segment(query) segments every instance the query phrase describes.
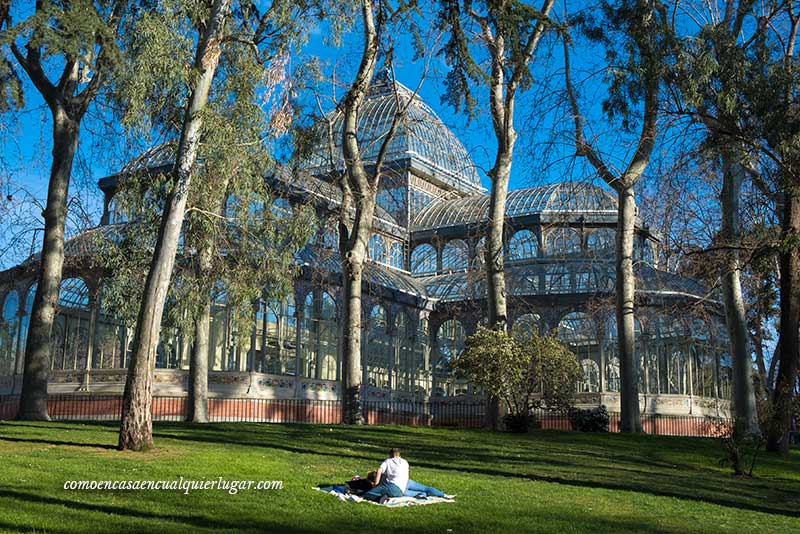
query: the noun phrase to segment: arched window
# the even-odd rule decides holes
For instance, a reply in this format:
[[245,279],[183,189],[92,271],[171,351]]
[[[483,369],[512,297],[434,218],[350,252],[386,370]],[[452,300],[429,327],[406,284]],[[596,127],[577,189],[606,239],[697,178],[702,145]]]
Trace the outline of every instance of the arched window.
[[386,263],[386,246],[383,237],[377,234],[373,234],[369,240],[369,257],[374,261],[380,263]]
[[264,338],[265,356],[259,371],[267,373],[285,375],[295,375],[296,322],[296,314],[293,295],[289,295],[284,301],[272,300],[265,310],[265,319]]
[[583,378],[579,385],[579,392],[590,393],[599,392],[600,382],[600,376],[599,367],[596,361],[589,359],[584,359],[580,361],[580,366],[583,372]]
[[540,327],[541,321],[538,314],[529,313],[519,316],[514,322],[513,327],[513,331],[523,336],[530,336],[535,333],[539,334],[541,329]]
[[336,365],[330,361],[337,362],[337,311],[335,301],[331,295],[325,292],[310,293],[306,296],[302,309],[303,318],[300,324],[301,359],[301,368],[297,371],[304,377],[332,380],[336,379]]
[[228,358],[230,353],[228,349],[229,323],[228,319],[227,296],[227,289],[225,285],[222,281],[217,281],[212,289],[211,300],[212,298],[212,308],[209,341],[209,368],[218,371],[223,371],[228,369]]
[[537,256],[538,252],[538,241],[535,234],[529,230],[520,230],[513,235],[509,241],[508,247],[510,260],[519,260],[533,258]]
[[693,320],[691,326],[692,339],[691,347],[693,390],[693,394],[697,396],[715,397],[714,377],[715,359],[713,347],[711,341],[709,326],[706,322],[699,318]]
[[574,229],[567,227],[559,227],[550,230],[547,235],[546,244],[546,251],[549,256],[573,255],[581,253],[581,238],[579,233]]
[[549,293],[568,293],[572,291],[572,287],[571,276],[567,265],[563,263],[554,263],[548,267],[545,276],[545,291]]
[[57,315],[54,322],[51,340],[51,365],[53,369],[76,370],[86,368],[89,342],[89,289],[81,278],[66,278],[61,281],[59,289],[59,297]]
[[16,290],[11,290],[5,296],[1,310],[2,314],[0,317],[0,376],[13,375],[16,357],[19,326],[19,296]]
[[435,248],[429,244],[420,244],[414,248],[411,257],[411,270],[412,274],[420,276],[424,275],[435,274],[437,270],[437,256]]
[[448,362],[460,354],[464,350],[465,334],[463,326],[457,319],[450,319],[442,324],[439,328],[438,337],[437,336],[439,356],[436,363],[436,367],[441,367],[446,366]]
[[560,321],[558,325],[557,336],[560,340],[571,345],[585,345],[597,343],[597,334],[594,321],[586,314],[581,312],[573,312],[564,316]]
[[389,377],[393,359],[392,354],[393,345],[390,337],[386,311],[382,306],[376,305],[372,308],[368,321],[368,340],[365,357],[367,369],[368,382],[370,386],[385,389],[390,388],[390,381]]
[[440,394],[454,394],[454,385],[449,366],[449,362],[464,350],[465,342],[465,332],[461,323],[455,319],[451,319],[441,324],[438,331],[437,340],[437,354],[432,366],[434,377],[434,391]]
[[320,369],[318,379],[336,380],[337,344],[338,340],[337,329],[337,311],[335,301],[331,295],[326,292],[321,292],[321,300],[319,322],[319,343],[318,368]]
[[389,266],[399,269],[403,269],[405,265],[404,258],[404,249],[402,243],[395,241],[390,244],[389,259]]
[[[557,337],[568,346],[570,350],[574,353],[584,372],[584,380],[579,386],[581,391],[599,391],[599,385],[600,351],[597,328],[593,319],[585,313],[579,312],[573,312],[564,316],[560,321],[557,328]],[[595,364],[590,366],[587,361]]]
[[88,309],[89,303],[89,293],[88,288],[83,280],[79,278],[67,278],[62,280],[59,291],[59,307],[64,308]]
[[442,253],[442,269],[446,271],[457,271],[466,269],[468,264],[468,248],[465,242],[459,239],[455,239],[448,242],[444,247]]
[[426,363],[430,356],[430,350],[428,320],[423,317],[417,322],[416,335],[413,345],[413,353],[414,361],[413,365],[414,373],[412,391],[415,393],[424,395],[430,393],[431,384],[430,377],[426,371]]
[[337,250],[339,245],[338,240],[338,229],[334,226],[327,226],[323,228],[322,239],[322,245],[327,248]]
[[412,392],[417,369],[414,359],[413,326],[410,320],[405,312],[399,312],[395,319],[395,354],[397,354],[396,369],[395,375],[397,379],[396,389],[408,392]]
[[315,320],[316,315],[314,294],[309,292],[303,300],[302,309],[302,319],[300,323],[300,333],[301,367],[297,370],[298,376],[314,378],[315,374],[314,368],[316,361],[317,347],[316,340],[317,324]]
[[[604,351],[606,360],[605,373],[606,378],[605,387],[606,391],[620,391],[620,368],[617,324],[615,315],[612,315],[606,320],[603,340],[604,342]],[[639,386],[641,391],[645,392],[644,373],[644,353],[641,349],[641,326],[638,320],[634,318],[635,352],[638,356],[638,368]]]
[[613,254],[615,250],[615,241],[616,231],[610,228],[599,228],[592,231],[587,238],[587,249],[594,254],[600,255]]
[[28,289],[25,299],[25,304],[21,321],[19,347],[20,345],[20,354],[23,356],[26,348],[28,329],[29,329],[30,319],[33,303],[38,286],[35,282]]
[[688,394],[688,375],[686,330],[679,318],[672,318],[665,315],[657,315],[649,321],[647,330],[648,338],[648,364],[649,388],[651,393],[657,392],[667,394]]

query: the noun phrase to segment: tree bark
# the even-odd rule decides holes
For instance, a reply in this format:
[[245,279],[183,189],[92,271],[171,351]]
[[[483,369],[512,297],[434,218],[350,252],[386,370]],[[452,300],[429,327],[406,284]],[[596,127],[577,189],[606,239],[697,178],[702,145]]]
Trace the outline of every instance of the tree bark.
[[741,236],[739,220],[739,198],[744,172],[738,154],[733,151],[729,143],[722,142],[721,150],[723,169],[723,181],[721,195],[722,216],[720,233],[724,244],[731,246],[731,250],[726,252],[723,265],[722,284],[727,329],[730,340],[733,369],[733,405],[736,431],[740,433],[760,434],[752,380],[752,361],[748,345],[747,319],[740,278],[741,269],[737,247],[741,244]]
[[196,423],[208,423],[208,374],[209,344],[212,302],[209,298],[205,302],[199,315],[195,320],[194,344],[190,363],[189,420]]
[[180,236],[193,168],[197,155],[201,129],[203,122],[202,113],[207,103],[209,93],[221,52],[221,40],[226,18],[229,10],[230,0],[215,0],[204,32],[199,39],[194,66],[198,72],[186,111],[173,172],[175,184],[169,195],[162,218],[155,250],[146,281],[134,336],[134,349],[129,368],[123,398],[123,411],[119,437],[119,449],[142,450],[152,448],[152,375],[165,301],[172,274],[178,242]]
[[800,353],[800,185],[790,186],[784,190],[784,202],[782,222],[782,235],[783,245],[780,255],[780,323],[779,354],[776,383],[772,398],[772,415],[767,434],[767,449],[788,455],[789,441],[789,433],[792,417],[792,404],[798,373],[798,361]]
[[763,315],[761,310],[758,310],[756,318],[755,332],[752,339],[756,356],[756,365],[759,377],[760,384],[764,391],[768,391],[767,370],[764,355],[764,348],[763,346],[764,338]]
[[342,322],[343,320],[342,363],[343,402],[342,423],[347,424],[363,424],[362,393],[361,331],[362,285],[362,278],[364,255],[353,250],[343,261],[345,271],[344,276]]
[[44,232],[37,289],[32,306],[25,352],[23,383],[17,418],[21,420],[49,420],[47,404],[48,398],[48,380],[50,364],[50,338],[58,301],[64,257],[64,236],[68,194],[71,171],[79,137],[80,121],[72,119],[62,106],[51,106],[53,121],[53,154],[46,207],[44,211]]
[[[200,423],[208,423],[208,369],[211,316],[213,304],[211,294],[215,278],[213,274],[213,234],[202,227],[187,230],[187,241],[194,243],[197,251],[194,275],[196,281],[203,290],[203,305],[194,319],[194,343],[190,363],[189,414],[187,414],[190,421]],[[216,213],[224,219],[225,213],[224,207],[230,179],[226,176],[221,182],[213,197],[206,199],[210,213]],[[198,218],[206,216],[197,214]]]
[[[483,36],[491,57],[491,68],[489,86],[489,101],[493,127],[498,147],[494,165],[488,174],[492,182],[485,254],[485,265],[487,281],[488,328],[508,331],[507,294],[504,267],[504,235],[507,195],[513,159],[513,152],[517,136],[514,126],[514,119],[516,96],[520,81],[529,70],[529,64],[545,30],[544,20],[537,20],[535,26],[525,42],[519,44],[523,46],[523,52],[520,56],[508,55],[506,49],[506,40],[514,35],[498,22],[494,33],[488,19],[483,19],[481,23]],[[501,427],[499,399],[490,395],[487,407],[487,425],[496,431]],[[541,10],[543,16],[548,17],[555,0],[544,0]],[[507,6],[501,4],[489,10],[503,11]]]
[[[362,394],[361,319],[362,297],[362,275],[369,237],[372,227],[378,185],[381,171],[382,157],[396,127],[396,117],[382,144],[373,176],[369,176],[362,160],[358,138],[358,115],[374,74],[378,51],[378,33],[375,25],[372,3],[368,0],[362,0],[361,4],[364,38],[361,62],[355,79],[344,98],[342,141],[342,151],[346,169],[339,178],[339,185],[343,196],[339,217],[339,246],[342,265],[344,301],[342,316],[342,422],[346,424],[360,424],[364,422],[361,399]],[[351,207],[356,213],[351,223]]]
[[618,341],[620,364],[621,411],[620,432],[642,432],[638,388],[638,368],[635,351],[635,280],[633,268],[633,261],[636,207],[633,186],[631,184],[620,189],[618,210],[616,272],[616,316],[618,328]]

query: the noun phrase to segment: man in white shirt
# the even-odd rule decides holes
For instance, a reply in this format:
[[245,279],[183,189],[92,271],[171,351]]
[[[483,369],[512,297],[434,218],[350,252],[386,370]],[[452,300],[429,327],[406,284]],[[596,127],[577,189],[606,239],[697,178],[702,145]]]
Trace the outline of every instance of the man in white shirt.
[[377,470],[375,480],[379,482],[375,487],[362,495],[363,498],[374,501],[384,502],[392,497],[401,497],[406,491],[409,479],[409,465],[407,461],[400,457],[400,448],[392,448],[390,452],[390,457],[385,460]]

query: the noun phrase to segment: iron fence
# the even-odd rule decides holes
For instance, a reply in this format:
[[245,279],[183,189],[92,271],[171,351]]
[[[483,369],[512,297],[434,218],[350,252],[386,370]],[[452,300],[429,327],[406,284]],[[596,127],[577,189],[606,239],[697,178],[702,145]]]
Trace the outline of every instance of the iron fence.
[[[208,404],[209,421],[216,422],[304,423],[335,424],[341,423],[341,400],[289,399],[210,398]],[[477,401],[461,401],[449,399],[433,399],[429,401],[373,400],[363,402],[363,412],[366,425],[387,424],[417,426],[447,426],[471,428],[483,428],[488,422],[486,403]],[[122,411],[122,397],[117,395],[62,394],[48,396],[48,410],[52,420],[119,421]],[[643,431],[649,434],[683,436],[715,436],[716,428],[711,419],[695,416],[642,414]],[[159,396],[153,398],[152,411],[154,421],[183,421],[188,419],[189,409],[187,396]],[[534,427],[546,430],[573,430],[573,412],[541,409],[532,413]],[[19,396],[0,396],[0,420],[14,419],[18,410]],[[618,432],[620,424],[619,413],[610,413],[609,432]]]

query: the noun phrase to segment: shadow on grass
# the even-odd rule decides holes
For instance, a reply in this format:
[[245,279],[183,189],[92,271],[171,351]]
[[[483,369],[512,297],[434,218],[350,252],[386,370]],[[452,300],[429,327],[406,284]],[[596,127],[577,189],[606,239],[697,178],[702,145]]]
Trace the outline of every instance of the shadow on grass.
[[48,505],[58,507],[64,507],[75,510],[100,513],[145,520],[157,520],[171,522],[199,528],[203,527],[212,529],[216,531],[230,529],[247,531],[249,530],[260,531],[264,528],[279,528],[281,532],[307,532],[307,529],[296,529],[286,524],[275,522],[267,522],[256,527],[252,522],[225,520],[205,516],[162,514],[153,511],[135,510],[120,506],[97,504],[18,491],[6,489],[0,489],[0,498],[6,498],[14,500],[27,502],[38,505]]
[[113,445],[92,443],[77,442],[71,441],[65,441],[50,439],[45,439],[23,438],[0,436],[0,441],[27,443],[34,443],[52,445],[60,445],[78,447],[84,447],[106,449],[116,449],[117,447]]
[[[401,445],[414,467],[498,477],[509,477],[583,488],[602,488],[669,497],[791,517],[800,517],[800,485],[795,481],[781,478],[739,480],[717,470],[703,468],[696,465],[681,465],[646,457],[675,446],[680,453],[707,455],[715,453],[709,442],[646,436],[588,436],[579,434],[537,433],[522,438],[479,431],[453,432],[453,439],[448,439],[448,431],[438,429],[434,432],[398,427],[347,427],[335,425],[218,423],[205,424],[169,423],[156,423],[155,438],[192,443],[222,444],[341,459],[345,458],[365,462],[365,470],[381,459],[389,446]],[[32,438],[0,437],[9,441],[45,443],[114,449],[115,445],[103,445]],[[116,422],[91,422],[69,430],[116,430]],[[37,424],[37,428],[52,429],[48,424]],[[27,428],[35,425],[18,424]]]
[[[212,425],[184,432],[182,427],[165,428],[154,435],[160,438],[194,442],[220,443],[285,451],[289,453],[351,459],[374,463],[385,448],[365,443],[353,443],[357,438],[397,442],[413,439],[426,442],[421,444],[408,444],[404,449],[415,467],[501,477],[511,477],[578,487],[630,491],[664,497],[671,497],[766,513],[800,517],[800,484],[782,479],[761,479],[739,480],[719,471],[693,466],[689,467],[635,457],[595,455],[581,455],[579,450],[555,449],[560,445],[554,440],[543,447],[532,439],[511,442],[516,456],[501,451],[502,443],[497,444],[498,450],[473,448],[470,444],[439,439],[432,442],[419,433],[404,431],[402,439],[394,439],[394,428],[334,428],[333,432],[320,432],[320,427],[288,426],[263,429],[249,427],[247,431]],[[313,440],[315,448],[289,444],[293,438]],[[550,453],[541,457],[519,458],[519,454],[538,452]],[[363,454],[343,450],[355,446],[364,448]],[[749,496],[754,491],[763,498],[757,500]],[[525,451],[525,444],[532,444],[534,451]],[[507,469],[483,466],[499,466],[508,465]]]

